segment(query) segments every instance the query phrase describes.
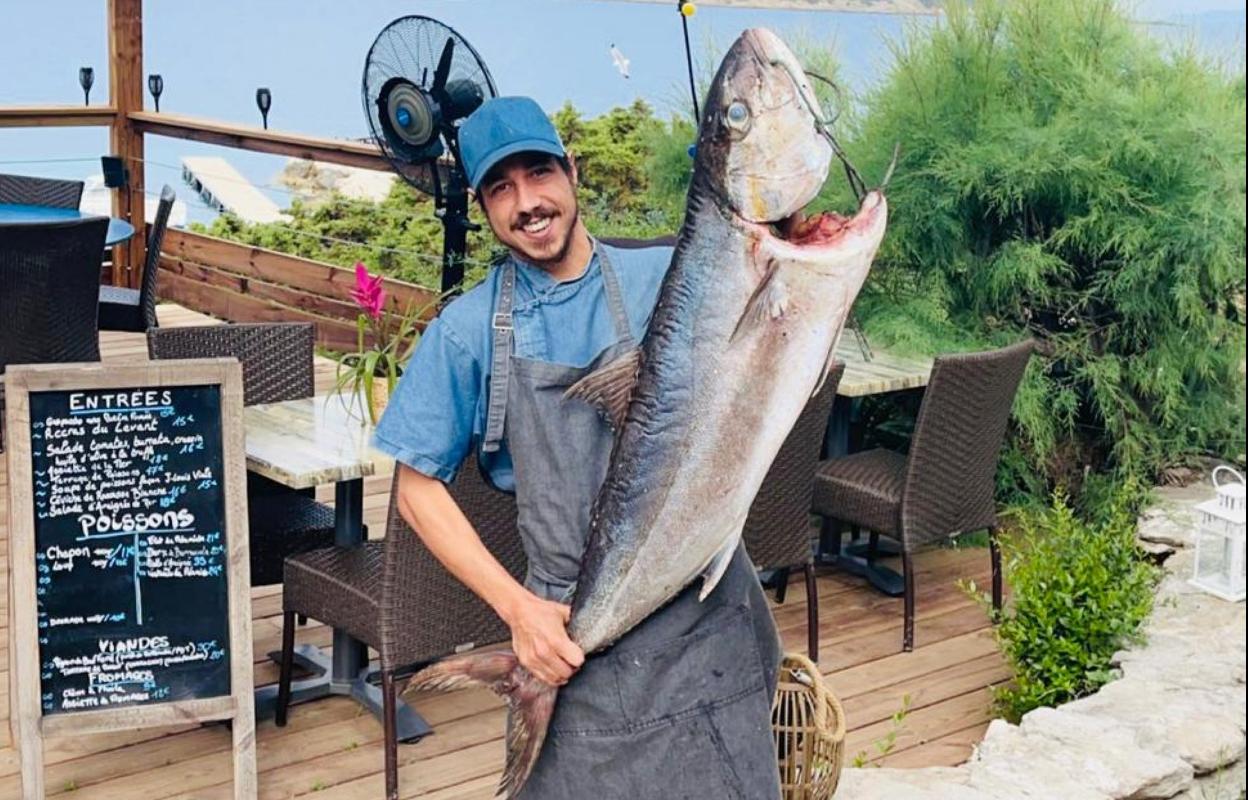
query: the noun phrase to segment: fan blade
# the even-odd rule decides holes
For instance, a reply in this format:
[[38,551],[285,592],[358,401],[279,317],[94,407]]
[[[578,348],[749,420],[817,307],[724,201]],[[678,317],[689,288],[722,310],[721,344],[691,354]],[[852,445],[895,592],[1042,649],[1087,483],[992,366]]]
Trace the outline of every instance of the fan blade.
[[446,84],[450,71],[454,53],[454,47],[455,45],[453,37],[448,37],[444,46],[435,71],[431,93],[438,94],[442,92]]

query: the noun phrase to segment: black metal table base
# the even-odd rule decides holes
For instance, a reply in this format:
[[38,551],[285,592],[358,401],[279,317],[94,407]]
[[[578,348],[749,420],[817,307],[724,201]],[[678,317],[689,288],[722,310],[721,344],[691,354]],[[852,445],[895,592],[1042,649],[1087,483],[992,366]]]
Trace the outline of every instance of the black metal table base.
[[900,574],[888,567],[877,563],[870,563],[866,558],[846,553],[838,554],[821,554],[817,557],[816,564],[823,566],[830,566],[867,579],[879,592],[895,597],[904,595],[904,580]]
[[[371,673],[367,668],[361,669],[353,680],[339,681],[331,679],[331,658],[317,646],[303,644],[295,648],[294,665],[311,673],[308,677],[292,682],[292,705],[331,695],[351,696],[379,719],[382,715],[383,700],[380,687],[367,679]],[[406,743],[414,743],[432,732],[426,721],[400,698],[396,706],[398,741]],[[256,717],[260,719],[271,717],[276,709],[277,688],[275,684],[257,689],[255,693]],[[280,652],[271,652],[268,657],[280,664]]]

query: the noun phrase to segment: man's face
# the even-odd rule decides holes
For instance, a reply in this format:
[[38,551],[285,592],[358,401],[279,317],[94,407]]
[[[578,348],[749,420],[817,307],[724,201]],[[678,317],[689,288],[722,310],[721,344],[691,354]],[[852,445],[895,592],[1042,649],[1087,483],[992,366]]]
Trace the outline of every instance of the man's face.
[[545,154],[521,153],[505,159],[488,172],[478,191],[490,225],[497,238],[506,246],[520,254],[524,259],[538,266],[553,265],[563,261],[569,250],[578,219],[578,209],[575,188],[576,173],[574,164],[567,173],[555,158]]

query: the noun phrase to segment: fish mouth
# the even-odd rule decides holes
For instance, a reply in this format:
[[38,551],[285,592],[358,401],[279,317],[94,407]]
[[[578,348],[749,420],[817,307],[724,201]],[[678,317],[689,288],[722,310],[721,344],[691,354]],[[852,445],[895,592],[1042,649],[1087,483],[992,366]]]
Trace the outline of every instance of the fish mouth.
[[867,231],[875,225],[885,206],[884,195],[878,190],[867,193],[855,215],[846,216],[833,211],[827,211],[808,217],[799,211],[783,219],[770,223],[755,223],[738,216],[741,223],[761,238],[770,240],[782,248],[807,252],[833,249],[849,237]]

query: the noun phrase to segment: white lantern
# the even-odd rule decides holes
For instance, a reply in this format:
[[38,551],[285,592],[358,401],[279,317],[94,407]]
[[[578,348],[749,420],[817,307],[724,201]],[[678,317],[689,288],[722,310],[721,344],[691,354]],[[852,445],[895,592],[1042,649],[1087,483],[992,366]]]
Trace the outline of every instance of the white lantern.
[[[1192,584],[1209,593],[1229,601],[1236,602],[1245,600],[1245,477],[1227,466],[1220,466],[1214,470],[1212,478],[1216,491],[1216,498],[1196,506],[1199,517],[1196,533],[1196,556]],[[1234,479],[1219,480],[1220,473],[1226,473]]]

